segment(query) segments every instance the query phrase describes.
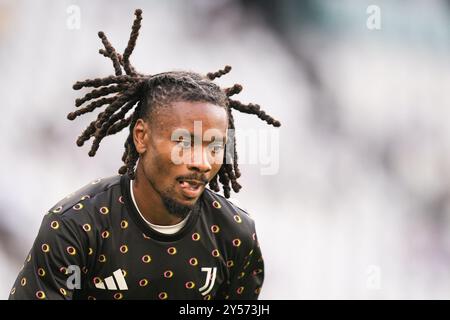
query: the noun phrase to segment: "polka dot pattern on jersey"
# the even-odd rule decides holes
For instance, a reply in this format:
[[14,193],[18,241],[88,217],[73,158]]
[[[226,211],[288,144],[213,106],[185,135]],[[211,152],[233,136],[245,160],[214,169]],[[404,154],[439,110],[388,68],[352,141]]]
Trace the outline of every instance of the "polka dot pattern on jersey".
[[220,256],[220,252],[216,249],[214,249],[211,254],[212,254],[213,257],[219,257]]
[[170,255],[175,255],[177,253],[177,249],[175,247],[171,247],[167,249],[167,253]]
[[239,247],[241,244],[241,240],[239,239],[234,239],[232,242],[234,247]]
[[79,211],[79,210],[83,209],[84,205],[82,203],[78,203],[76,204],[72,207],[75,211]]
[[51,211],[54,213],[58,213],[62,211],[62,206],[58,206],[58,207]]
[[40,277],[44,277],[46,273],[44,269],[43,268],[39,268],[38,267],[37,272]]
[[110,232],[106,230],[102,232],[101,235],[103,239],[105,239],[109,237],[110,236]]
[[50,250],[50,246],[48,244],[44,243],[45,244],[42,244],[41,248],[44,253],[48,253]]
[[158,298],[161,300],[165,300],[168,299],[168,294],[165,292],[161,292],[158,294]]
[[148,281],[148,280],[144,278],[143,280],[142,278],[139,282],[139,286],[143,287],[147,286],[149,282]]
[[50,225],[52,229],[57,230],[59,227],[59,222],[57,221],[52,221]]
[[194,257],[190,259],[189,262],[190,265],[194,266],[198,265],[198,261],[197,258]]
[[163,273],[165,274],[163,274],[165,278],[169,279],[173,277],[173,272],[174,271],[168,270]]

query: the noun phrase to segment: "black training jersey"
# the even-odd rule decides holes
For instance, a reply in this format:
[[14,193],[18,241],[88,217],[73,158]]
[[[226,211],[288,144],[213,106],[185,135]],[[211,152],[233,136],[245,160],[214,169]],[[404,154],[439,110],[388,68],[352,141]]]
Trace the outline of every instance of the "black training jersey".
[[153,229],[143,220],[132,201],[130,193],[130,181],[128,175],[119,175],[96,180],[57,203],[45,216],[36,239],[10,294],[9,299],[222,299],[256,299],[260,292],[264,277],[263,261],[255,232],[254,222],[247,213],[234,205],[223,197],[207,189],[202,194],[181,230],[174,234],[162,234]]

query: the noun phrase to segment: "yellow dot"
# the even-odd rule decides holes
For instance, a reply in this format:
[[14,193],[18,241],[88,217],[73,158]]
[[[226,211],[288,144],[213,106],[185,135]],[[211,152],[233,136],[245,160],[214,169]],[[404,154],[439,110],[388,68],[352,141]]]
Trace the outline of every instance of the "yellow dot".
[[70,255],[75,255],[76,253],[76,249],[74,247],[70,246],[66,248],[67,253]]
[[102,207],[99,209],[100,213],[105,215],[109,213],[109,208],[107,207]]
[[185,286],[187,289],[193,289],[195,287],[195,283],[191,281],[190,281],[186,283]]
[[24,277],[22,278],[20,284],[21,282],[21,286],[25,286],[27,282],[26,278]]
[[45,275],[46,274],[44,269],[42,268],[38,268],[37,273],[38,271],[38,275],[41,277],[44,277]]
[[213,257],[219,257],[220,255],[219,251],[216,249],[215,248],[212,252]]
[[109,231],[103,231],[101,235],[103,239],[104,238],[105,239],[109,237],[110,234]]
[[83,230],[87,232],[91,231],[91,227],[90,224],[84,224],[83,226]]
[[73,209],[77,211],[81,210],[84,206],[82,203],[77,203],[77,204],[73,206]]
[[41,247],[42,251],[45,253],[49,252],[50,251],[50,247],[49,245],[44,243]]
[[64,288],[60,288],[59,291],[63,296],[66,296],[67,294],[66,290]]
[[173,255],[175,255],[177,253],[177,249],[175,247],[171,247],[167,249],[168,254]]
[[211,231],[214,233],[218,233],[220,231],[220,227],[218,225],[215,225],[211,226]]
[[30,262],[31,258],[31,254],[30,253],[27,257],[26,261],[29,262]]
[[91,197],[89,195],[85,195],[81,197],[81,200],[89,199]]
[[98,259],[100,263],[101,262],[106,262],[106,257],[103,253],[102,255],[100,255]]
[[37,291],[36,293],[36,297],[41,300],[46,298],[46,296],[44,292],[42,291]]
[[62,210],[62,206],[60,206],[58,207],[51,211],[54,213],[58,213]]
[[242,286],[238,288],[237,291],[238,294],[242,294],[243,290],[244,292],[244,287]]
[[200,239],[200,234],[198,233],[194,233],[192,236],[192,240],[195,241],[199,241]]
[[14,295],[16,291],[16,289],[17,288],[13,287],[10,293],[12,295]]
[[92,255],[93,254],[93,250],[94,249],[90,248],[88,250],[88,255]]
[[230,268],[234,266],[234,261],[232,260],[228,260],[227,263],[227,267]]
[[221,208],[221,204],[217,201],[213,201],[212,205],[217,209],[220,209]]
[[239,239],[234,239],[233,242],[233,246],[238,247],[241,245],[241,240]]
[[254,275],[254,276],[259,274],[263,272],[263,270],[259,268],[260,269],[257,269],[253,270],[252,275]]
[[234,219],[237,223],[241,223],[242,221],[241,217],[238,215],[234,215]]
[[173,276],[173,272],[170,270],[168,270],[164,272],[164,277],[167,278],[172,278]]
[[57,229],[59,228],[59,224],[58,221],[52,221],[50,227],[51,225],[51,228],[56,230]]
[[205,296],[204,299],[205,300],[211,300],[211,295],[209,294]]
[[119,300],[121,300],[123,298],[123,294],[121,293],[118,293],[114,294],[114,299]]
[[158,294],[158,298],[161,300],[166,300],[168,298],[168,294],[166,292],[162,292]]
[[147,263],[151,262],[151,257],[149,255],[145,255],[142,257],[142,261],[145,263]]
[[189,261],[189,262],[192,266],[196,266],[198,264],[198,260],[195,258],[191,258]]
[[128,226],[128,222],[126,220],[122,220],[121,223],[121,227],[122,229],[126,229]]
[[127,253],[128,251],[128,247],[126,245],[122,245],[120,248],[120,252],[123,253]]
[[139,282],[139,284],[142,288],[143,287],[147,286],[148,282],[148,280],[144,278],[145,279],[141,279]]

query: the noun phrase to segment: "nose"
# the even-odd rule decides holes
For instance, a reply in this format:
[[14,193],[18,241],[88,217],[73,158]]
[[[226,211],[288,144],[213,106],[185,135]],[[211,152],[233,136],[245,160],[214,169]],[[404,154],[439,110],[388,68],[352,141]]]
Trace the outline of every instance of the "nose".
[[187,166],[189,170],[195,171],[197,172],[206,173],[212,170],[211,164],[209,160],[209,157],[207,153],[207,148],[197,148],[200,150],[195,151],[196,148],[192,148],[194,149],[193,155],[191,161]]

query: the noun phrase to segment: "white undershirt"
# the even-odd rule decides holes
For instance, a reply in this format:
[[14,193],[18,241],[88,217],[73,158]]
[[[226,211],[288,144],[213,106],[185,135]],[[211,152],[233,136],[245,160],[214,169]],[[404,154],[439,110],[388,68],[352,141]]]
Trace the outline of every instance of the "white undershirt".
[[185,225],[189,217],[189,214],[180,222],[174,225],[158,225],[150,223],[141,213],[135,200],[133,189],[133,180],[130,180],[130,191],[132,200],[135,207],[143,220],[153,229],[161,233],[166,234],[173,234],[177,232],[182,229]]

